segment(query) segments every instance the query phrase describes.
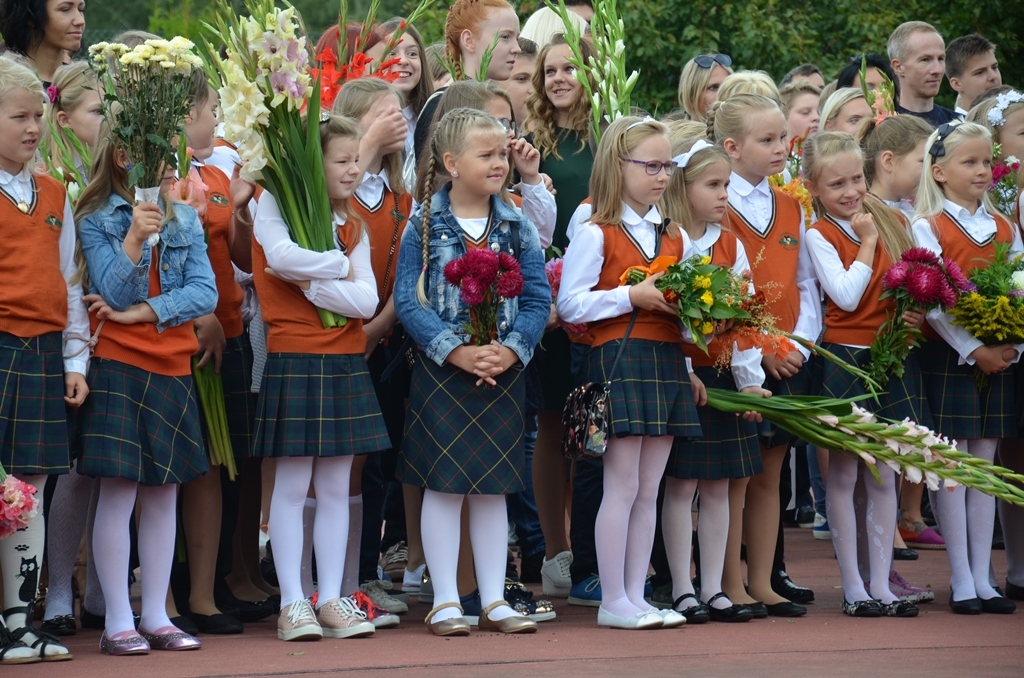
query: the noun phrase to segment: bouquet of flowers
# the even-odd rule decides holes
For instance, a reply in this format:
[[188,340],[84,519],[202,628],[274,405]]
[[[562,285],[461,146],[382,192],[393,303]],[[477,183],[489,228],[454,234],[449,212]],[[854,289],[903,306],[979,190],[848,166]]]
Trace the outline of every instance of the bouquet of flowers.
[[932,252],[924,248],[912,248],[903,253],[900,260],[893,265],[883,278],[884,291],[880,299],[894,299],[897,308],[881,327],[870,348],[871,362],[867,370],[874,381],[883,385],[892,377],[902,377],[904,373],[904,363],[912,348],[918,346],[922,335],[920,330],[909,327],[902,322],[903,313],[912,310],[927,311],[938,309],[945,311],[953,307],[961,295],[974,290],[974,286],[968,281],[955,261],[948,259],[941,259]]
[[[802,178],[798,173],[793,173],[791,168],[792,177],[787,183],[783,174],[772,175],[769,179],[770,185],[780,188],[782,192],[795,198],[800,204],[804,217],[805,227],[810,226],[814,215],[813,200],[807,188],[803,185]],[[799,162],[795,163],[799,173]]]
[[[626,76],[625,27],[617,9],[617,0],[608,0],[594,4],[594,14],[590,22],[590,39],[596,56],[585,62],[579,46],[583,37],[569,18],[564,0],[545,0],[546,5],[562,18],[565,30],[564,35],[572,53],[569,61],[577,70],[577,77],[591,104],[592,116],[592,130],[596,140],[600,141],[602,121],[610,123],[621,117],[630,115],[631,94],[640,73],[635,70]],[[596,84],[596,91],[591,85],[591,80]]]
[[0,539],[3,539],[26,527],[37,514],[38,500],[33,496],[36,492],[36,487],[7,474],[2,465],[0,465]]
[[955,443],[908,419],[901,422],[881,422],[872,414],[856,405],[857,399],[838,399],[809,396],[777,396],[766,398],[751,394],[707,388],[708,405],[723,412],[740,413],[753,410],[781,428],[812,444],[856,455],[866,463],[874,476],[880,478],[875,464],[881,461],[897,472],[902,472],[909,481],[917,483],[925,481],[933,491],[943,486],[949,491],[960,485],[976,489],[1018,506],[1024,506],[1024,491],[1018,485],[1024,481],[1024,476],[955,449]]
[[[557,298],[562,274],[563,258],[555,258],[547,261],[545,265],[545,269],[551,289],[553,303]],[[584,323],[567,323],[558,318],[558,326],[562,328],[569,334],[573,336],[580,337],[586,335],[588,331],[588,326]]]
[[859,74],[862,89],[866,102],[876,114],[876,123],[879,123],[886,118],[896,115],[895,104],[895,86],[885,73],[880,73],[882,80],[877,90],[869,90],[867,83],[867,68],[866,55],[862,55],[861,66]]
[[988,345],[1007,343],[1024,343],[1024,258],[1019,254],[1011,256],[1009,246],[1003,243],[996,243],[994,259],[989,265],[976,268],[967,276],[977,290],[962,295],[950,311],[955,325],[962,326],[976,338]]
[[497,317],[502,301],[519,297],[524,284],[518,260],[506,252],[494,252],[489,249],[470,249],[464,255],[449,262],[444,269],[444,277],[451,284],[460,288],[460,297],[469,307],[469,319],[464,328],[470,336],[472,343],[477,346],[487,345],[498,336]]
[[[156,202],[166,166],[175,165],[175,149],[171,144],[172,140],[183,133],[184,120],[191,106],[188,95],[193,71],[202,68],[202,60],[192,52],[195,44],[180,36],[169,40],[151,39],[132,49],[121,43],[99,42],[88,49],[101,84],[104,113],[115,143],[126,152],[129,166],[129,184],[135,188],[136,202]],[[160,239],[155,233],[148,243],[153,247]]]
[[[998,211],[1012,220],[1015,216],[1018,196],[1018,179],[1021,167],[1021,161],[1013,155],[994,163],[992,184],[989,189],[989,196]],[[999,156],[999,149],[995,149],[995,155]]]
[[[225,1],[218,4],[214,25],[206,25],[226,46],[227,58],[221,59],[216,49],[207,42],[207,50],[222,82],[220,92],[225,138],[235,145],[243,162],[242,176],[258,183],[276,198],[292,239],[302,248],[322,252],[335,248],[333,230],[334,218],[327,193],[317,114],[307,123],[302,111],[320,111],[320,87],[312,81],[305,36],[298,36],[299,18],[294,8],[277,9],[273,0],[244,0],[250,17],[240,17]],[[318,309],[323,326],[329,328],[344,326],[344,317],[324,309]]]
[[677,313],[684,326],[690,330],[695,344],[706,353],[708,349],[705,336],[714,333],[716,322],[731,319],[741,319],[750,317],[742,307],[743,300],[749,297],[749,281],[734,275],[731,270],[710,263],[710,256],[695,256],[680,262],[669,256],[659,256],[647,267],[629,267],[619,279],[624,284],[637,285],[651,275],[664,271],[664,275],[654,284],[662,293],[667,303],[676,307]]
[[88,183],[85,175],[92,167],[92,155],[91,148],[80,140],[69,126],[62,128],[59,133],[53,122],[48,119],[47,132],[40,144],[40,150],[48,175],[66,185],[67,195],[72,207],[76,205],[81,192]]

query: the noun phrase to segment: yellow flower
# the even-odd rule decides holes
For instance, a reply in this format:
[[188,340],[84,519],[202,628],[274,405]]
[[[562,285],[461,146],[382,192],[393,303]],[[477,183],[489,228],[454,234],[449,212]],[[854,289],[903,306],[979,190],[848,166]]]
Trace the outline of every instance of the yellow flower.
[[714,328],[713,324],[709,322],[704,322],[702,326],[701,330],[704,335],[709,335],[713,332]]
[[[701,265],[705,265],[709,264],[711,260],[710,256],[702,256],[701,259]],[[709,284],[710,286],[710,281]]]
[[710,288],[711,284],[711,280],[708,276],[696,275],[694,281],[694,289],[706,289]]
[[710,290],[706,290],[703,294],[700,299],[703,303],[708,305],[708,306],[712,305],[714,301],[714,297]]

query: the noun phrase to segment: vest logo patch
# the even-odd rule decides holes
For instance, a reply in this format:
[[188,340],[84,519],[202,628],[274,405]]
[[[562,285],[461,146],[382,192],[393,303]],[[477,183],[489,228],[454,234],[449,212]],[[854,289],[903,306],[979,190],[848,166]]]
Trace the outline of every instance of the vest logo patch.
[[780,239],[779,243],[786,251],[791,251],[799,248],[799,240],[793,235],[785,232]]
[[62,228],[62,219],[56,214],[51,212],[47,216],[44,221],[47,225],[52,231],[59,232]]
[[209,202],[218,206],[225,206],[229,205],[229,199],[223,194],[219,192],[210,193]]

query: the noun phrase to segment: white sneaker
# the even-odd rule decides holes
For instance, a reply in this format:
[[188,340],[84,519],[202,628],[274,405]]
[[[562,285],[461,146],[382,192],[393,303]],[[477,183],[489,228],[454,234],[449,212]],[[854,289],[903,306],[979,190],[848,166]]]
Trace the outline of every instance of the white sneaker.
[[317,610],[317,616],[324,637],[333,638],[358,638],[374,635],[375,627],[367,618],[366,614],[356,606],[352,599],[346,597],[329,600]]
[[423,574],[427,565],[425,563],[411,571],[407,569],[404,570],[403,579],[401,591],[412,594],[418,594],[421,589]]
[[572,584],[570,573],[570,567],[573,559],[571,551],[563,551],[550,560],[544,558],[541,567],[542,588],[544,596],[563,598],[568,597]]
[[389,595],[386,590],[391,585],[380,581],[372,581],[364,583],[360,586],[360,590],[369,597],[373,604],[393,614],[403,614],[408,612],[408,605],[405,603]]

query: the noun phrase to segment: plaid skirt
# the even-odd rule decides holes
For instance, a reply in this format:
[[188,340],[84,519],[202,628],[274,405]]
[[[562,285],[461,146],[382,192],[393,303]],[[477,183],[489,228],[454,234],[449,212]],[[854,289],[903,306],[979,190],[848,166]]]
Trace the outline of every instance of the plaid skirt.
[[[712,480],[749,477],[762,472],[761,454],[758,445],[756,424],[730,413],[725,413],[705,405],[697,408],[704,437],[696,440],[677,439],[674,443],[665,474],[672,478]],[[731,371],[704,366],[694,370],[705,386],[733,391],[737,390]]]
[[1012,370],[987,376],[985,388],[978,389],[974,365],[959,365],[959,354],[943,341],[937,339],[924,342],[918,350],[924,388],[936,432],[955,439],[1012,437],[1017,434],[1017,426],[1014,375]]
[[[255,414],[253,394],[250,389],[252,377],[252,349],[247,334],[243,333],[239,337],[227,340],[223,354],[220,374],[223,388],[228,429],[235,458],[249,457],[252,452],[252,438]],[[207,434],[205,416],[203,422],[204,439]]]
[[154,374],[118,361],[94,357],[91,361],[89,379],[90,392],[79,413],[81,457],[77,466],[78,472],[88,476],[122,478],[147,486],[187,483],[208,471],[208,462],[202,439],[199,408],[191,376],[176,377]]
[[702,433],[688,378],[683,351],[679,344],[630,338],[615,375],[606,374],[613,364],[621,341],[612,341],[593,348],[589,357],[588,382],[603,382],[611,379],[610,409],[611,417],[611,431],[618,437],[634,435],[649,436],[669,435],[684,438],[700,438]]
[[[916,354],[912,353],[907,360],[903,377],[899,379],[892,378],[882,386],[884,392],[878,395],[877,401],[869,398],[859,402],[859,406],[870,411],[879,417],[899,421],[908,418],[921,425],[931,427],[932,423],[930,412],[924,393],[921,374]],[[845,398],[861,396],[867,393],[862,380],[828,361],[823,361],[821,394],[826,397]],[[826,343],[821,346],[846,362],[865,369],[870,363],[870,350],[866,348],[855,348],[838,344]]]
[[510,369],[496,378],[497,388],[476,387],[477,377],[451,365],[439,366],[418,351],[412,377],[406,427],[398,462],[397,478],[405,483],[451,494],[510,494],[524,490],[525,451],[524,446],[524,418],[525,378],[522,370]]
[[284,353],[269,353],[261,385],[254,438],[253,455],[257,457],[330,457],[364,454],[388,449],[391,445],[380,410],[366,361],[362,354],[337,355]]
[[[799,371],[793,376],[779,380],[775,379],[766,373],[764,388],[770,391],[774,395],[810,395],[817,392],[816,384],[820,383],[820,374],[815,370],[819,369],[817,357],[812,354]],[[765,420],[758,425],[759,440],[761,445],[766,448],[771,448],[783,445],[792,446],[798,442],[797,437]]]
[[68,417],[64,399],[64,372],[62,350],[62,332],[52,332],[33,338],[22,338],[0,332],[0,461],[8,473],[20,475],[60,474],[67,473],[70,467]]

